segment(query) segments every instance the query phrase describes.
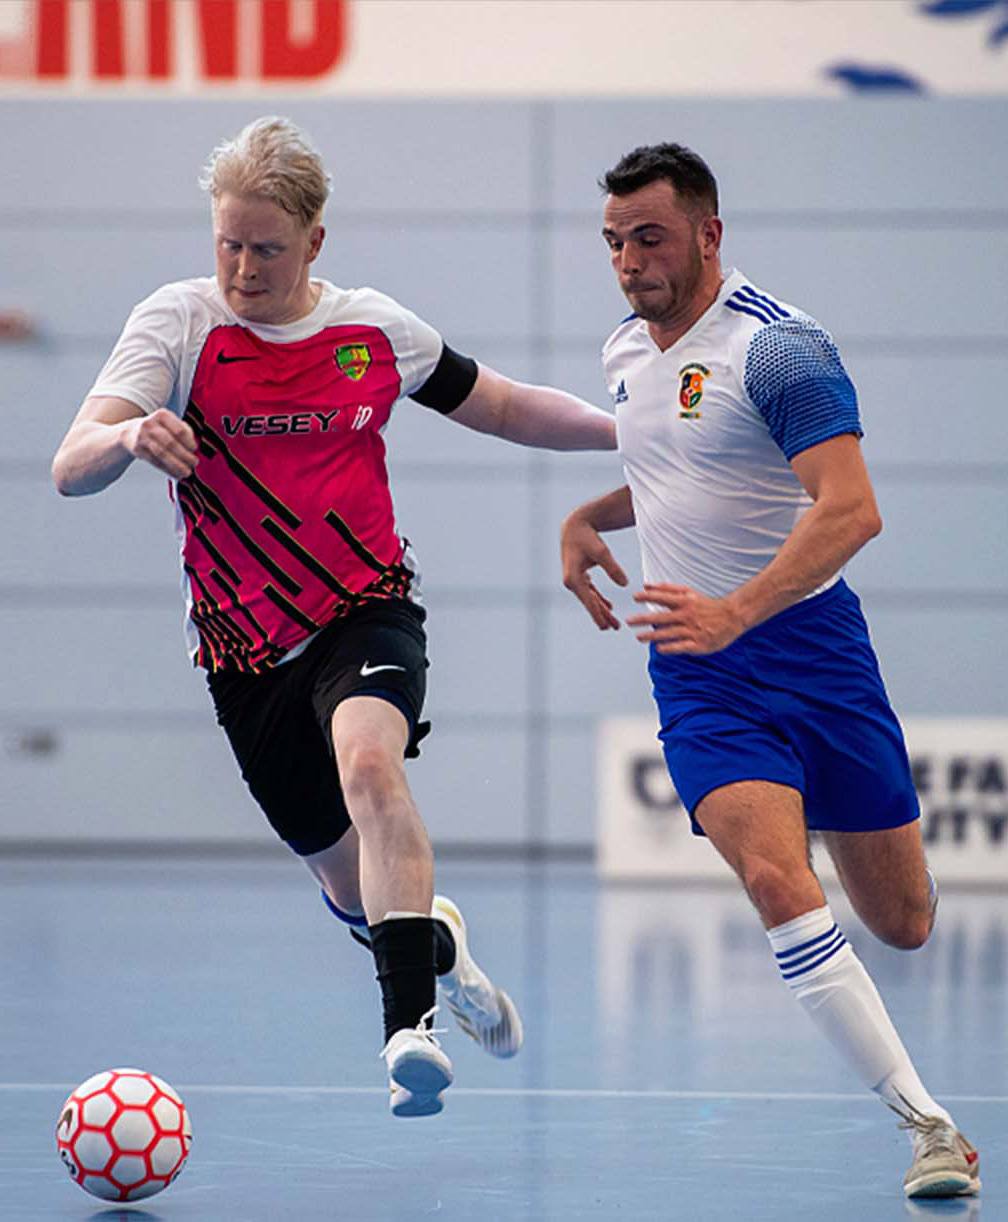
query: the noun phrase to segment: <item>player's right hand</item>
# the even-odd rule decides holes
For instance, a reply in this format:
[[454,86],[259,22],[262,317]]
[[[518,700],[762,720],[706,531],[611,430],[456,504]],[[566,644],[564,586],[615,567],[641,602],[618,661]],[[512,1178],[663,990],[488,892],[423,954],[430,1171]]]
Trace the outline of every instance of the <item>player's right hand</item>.
[[134,458],[143,460],[175,479],[184,479],[195,472],[199,457],[198,444],[192,428],[169,410],[162,408],[148,415],[124,421],[122,437],[123,445]]
[[561,531],[561,555],[564,586],[578,598],[600,630],[619,629],[621,623],[613,613],[613,604],[596,588],[589,575],[589,569],[600,566],[617,585],[627,586],[628,578],[595,528],[575,511],[565,519]]

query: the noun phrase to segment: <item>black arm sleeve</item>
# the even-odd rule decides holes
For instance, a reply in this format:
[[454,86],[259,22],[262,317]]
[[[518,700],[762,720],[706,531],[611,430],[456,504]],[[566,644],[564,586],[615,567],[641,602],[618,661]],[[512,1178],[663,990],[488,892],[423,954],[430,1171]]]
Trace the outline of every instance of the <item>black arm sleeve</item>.
[[477,379],[478,369],[476,361],[455,351],[444,343],[441,355],[433,371],[424,384],[408,396],[422,405],[447,415],[460,406],[470,393]]

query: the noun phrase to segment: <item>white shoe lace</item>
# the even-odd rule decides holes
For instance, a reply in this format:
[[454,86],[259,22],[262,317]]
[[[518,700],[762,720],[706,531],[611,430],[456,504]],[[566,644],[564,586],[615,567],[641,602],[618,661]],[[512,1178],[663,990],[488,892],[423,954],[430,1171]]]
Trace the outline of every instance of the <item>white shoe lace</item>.
[[915,1152],[916,1157],[927,1157],[940,1153],[952,1153],[961,1158],[964,1157],[958,1141],[958,1135],[954,1127],[941,1117],[926,1115],[909,1102],[903,1095],[898,1096],[906,1111],[886,1101],[887,1106],[900,1117],[899,1129],[910,1131],[913,1135]]
[[[440,1050],[441,1046],[436,1036],[447,1033],[448,1028],[436,1028],[433,1024],[434,1018],[440,1009],[436,1004],[422,1015],[414,1031]],[[391,1042],[391,1037],[379,1054],[379,1058],[384,1058]],[[427,1025],[429,1020],[431,1026]]]
[[[430,1038],[435,1045],[440,1047],[439,1043],[434,1037],[439,1034],[444,1034],[448,1032],[449,1028],[437,1028],[433,1025],[435,1016],[439,1012],[439,1008],[436,1004],[422,1015],[416,1029]],[[429,1019],[430,1025],[427,1025]]]

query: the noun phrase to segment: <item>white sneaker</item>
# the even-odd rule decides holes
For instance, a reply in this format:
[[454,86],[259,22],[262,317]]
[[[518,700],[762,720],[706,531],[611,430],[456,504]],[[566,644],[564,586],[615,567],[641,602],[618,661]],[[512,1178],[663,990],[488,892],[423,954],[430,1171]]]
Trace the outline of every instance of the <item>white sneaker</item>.
[[904,1178],[904,1191],[908,1198],[944,1198],[974,1195],[980,1191],[979,1156],[975,1148],[954,1126],[940,1117],[924,1115],[903,1099],[905,1111],[888,1105],[902,1117],[901,1128],[910,1130],[913,1142],[913,1161]]
[[499,1058],[510,1058],[518,1052],[523,1042],[523,1026],[518,1010],[508,995],[494,985],[476,963],[468,950],[465,922],[457,906],[447,896],[435,895],[432,908],[432,917],[444,921],[452,932],[456,949],[455,965],[451,971],[438,977],[438,987],[448,1008],[463,1031],[482,1046],[489,1054]]
[[434,1115],[443,1111],[442,1092],[454,1081],[451,1062],[438,1043],[433,1029],[426,1025],[436,1012],[436,1007],[425,1014],[416,1028],[403,1028],[393,1034],[380,1054],[384,1058],[389,1075],[390,1095],[390,1109],[393,1115],[403,1117]]

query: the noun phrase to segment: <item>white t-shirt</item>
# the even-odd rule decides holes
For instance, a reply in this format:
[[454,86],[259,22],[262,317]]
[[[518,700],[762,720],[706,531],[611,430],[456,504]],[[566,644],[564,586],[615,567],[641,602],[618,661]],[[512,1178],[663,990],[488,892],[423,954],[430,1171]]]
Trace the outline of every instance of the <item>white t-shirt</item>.
[[839,434],[861,434],[856,392],[830,336],[807,315],[754,288],[740,272],[729,271],[716,300],[688,332],[663,353],[651,339],[645,322],[635,315],[622,322],[603,348],[604,375],[615,404],[619,447],[632,497],[646,582],[686,585],[710,597],[723,597],[757,574],[773,559],[811,501],[788,462],[799,452]]

